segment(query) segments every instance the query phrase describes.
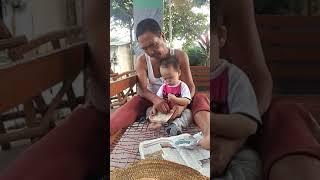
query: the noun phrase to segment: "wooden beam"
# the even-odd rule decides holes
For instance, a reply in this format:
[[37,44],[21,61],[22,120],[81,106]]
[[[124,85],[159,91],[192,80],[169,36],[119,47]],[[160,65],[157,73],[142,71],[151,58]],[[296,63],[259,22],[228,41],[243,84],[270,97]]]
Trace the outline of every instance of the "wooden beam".
[[4,112],[9,109],[17,105],[26,102],[31,97],[33,97],[39,94],[43,91],[64,80],[79,74],[84,65],[85,55],[87,46],[86,42],[82,42],[60,50],[54,51],[51,53],[33,58],[25,59],[11,65],[0,67],[0,84],[5,85],[0,88],[0,112]]
[[2,50],[12,48],[20,45],[25,44],[27,43],[27,39],[26,36],[22,35],[24,36],[19,36],[8,39],[1,39],[0,42],[0,50]]
[[14,141],[20,139],[27,139],[41,136],[45,134],[47,132],[46,129],[45,129],[41,127],[34,127],[36,128],[31,128],[19,130],[18,131],[9,133],[3,134],[0,135],[0,144],[7,143],[7,142]]

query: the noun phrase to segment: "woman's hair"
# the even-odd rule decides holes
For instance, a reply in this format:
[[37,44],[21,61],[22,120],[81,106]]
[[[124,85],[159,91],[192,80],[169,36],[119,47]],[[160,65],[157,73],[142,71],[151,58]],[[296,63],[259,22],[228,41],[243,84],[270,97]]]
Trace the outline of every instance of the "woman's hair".
[[221,1],[222,0],[217,0],[213,2],[213,18],[211,18],[212,30],[215,31],[216,31],[216,30],[219,26],[223,25],[223,7]]
[[138,40],[138,37],[146,32],[150,32],[154,34],[159,37],[160,37],[161,33],[161,28],[158,22],[155,20],[151,18],[146,18],[148,19],[145,19],[141,21],[137,24],[136,33],[136,37]]
[[169,58],[165,59],[163,59],[160,63],[160,67],[163,68],[167,68],[171,65],[177,72],[180,68],[180,66],[178,62],[174,56],[170,56]]

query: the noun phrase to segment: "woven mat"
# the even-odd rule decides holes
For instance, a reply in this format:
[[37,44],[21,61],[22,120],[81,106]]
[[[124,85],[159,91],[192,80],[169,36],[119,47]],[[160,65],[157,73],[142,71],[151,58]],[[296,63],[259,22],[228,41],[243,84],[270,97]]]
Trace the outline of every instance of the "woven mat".
[[[163,127],[159,130],[157,131],[153,131],[148,129],[148,124],[150,124],[146,122],[144,123],[135,122],[134,124],[129,127],[128,128],[114,147],[110,147],[110,165],[111,169],[116,168],[125,168],[127,167],[138,160],[140,160],[139,149],[139,143],[143,141],[148,140],[154,139],[162,137],[167,137]],[[192,124],[188,128],[183,130],[183,133],[195,134],[199,132],[199,130],[196,126]]]

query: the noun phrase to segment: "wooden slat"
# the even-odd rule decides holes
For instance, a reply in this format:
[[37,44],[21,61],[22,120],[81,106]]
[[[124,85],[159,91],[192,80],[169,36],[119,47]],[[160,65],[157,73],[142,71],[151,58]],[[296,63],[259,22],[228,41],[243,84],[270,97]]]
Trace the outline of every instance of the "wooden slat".
[[320,62],[317,64],[312,64],[304,63],[306,64],[300,63],[295,64],[297,63],[274,64],[270,65],[270,69],[272,76],[276,79],[284,79],[309,80],[319,80],[320,82],[320,69],[319,71],[320,66]]
[[137,82],[137,77],[135,74],[134,76],[128,77],[124,79],[119,80],[111,82],[110,83],[110,97],[114,96],[126,89],[130,87],[133,87]]
[[87,43],[83,42],[64,49],[55,51],[49,54],[24,60],[14,65],[7,67],[1,67],[0,72],[0,84],[5,85],[0,88],[0,112],[3,112],[13,107],[18,104],[24,103],[28,98],[33,97],[39,94],[43,91],[56,84],[61,81],[65,80],[68,77],[77,75],[83,67]]
[[26,36],[22,35],[24,36],[19,36],[8,39],[1,39],[0,42],[0,50],[12,48],[20,45],[25,44],[27,43],[27,39]]
[[111,79],[114,80],[114,81],[120,78],[127,77],[129,77],[131,75],[135,75],[136,73],[136,71],[134,70],[130,71],[128,71],[118,74],[119,73],[114,73],[109,76],[113,78]]
[[296,28],[294,29],[301,28],[320,28],[319,20],[319,16],[289,16],[269,15],[257,15],[256,17],[256,21],[258,26],[276,27],[289,28]]
[[59,48],[60,45],[58,43],[59,39],[65,38],[74,34],[80,34],[82,31],[83,30],[79,27],[72,27],[72,28],[61,30],[54,31],[47,33],[32,40],[28,43],[24,45],[20,46],[14,48],[9,51],[9,56],[13,58],[13,60],[16,60],[22,57],[20,56],[31,50],[37,48],[42,45],[51,41],[54,48]]
[[198,91],[199,90],[202,88],[206,89],[207,91],[210,87],[209,69],[209,67],[203,66],[190,66],[190,68],[193,78],[194,83]]
[[[14,119],[21,118],[25,117],[25,113],[22,111],[18,111],[16,112],[9,113],[3,114],[2,115],[2,119],[1,119],[3,122],[8,121]],[[70,107],[71,105],[69,101],[62,100],[57,108],[59,109],[64,108]],[[82,96],[76,98],[76,102],[74,103],[79,104],[85,103],[84,102],[84,97]],[[43,111],[37,109],[39,108],[35,109],[36,113],[44,114],[44,111],[47,111],[47,108],[43,109],[45,110]]]
[[46,129],[45,129],[41,127],[34,127],[36,128],[31,128],[20,130],[19,130],[16,132],[8,133],[0,135],[0,144],[6,143],[12,141],[19,140],[17,139],[31,138],[38,137],[44,135],[46,133]]
[[320,62],[320,45],[319,48],[305,47],[297,47],[293,48],[285,47],[265,47],[263,48],[266,60],[269,62],[278,61],[290,63],[295,62],[305,63]]
[[274,88],[275,92],[286,93],[307,93],[320,92],[320,86],[316,85],[320,83],[320,28],[320,16],[280,16],[258,15],[256,19],[259,32],[265,57],[274,81]]
[[319,49],[320,43],[320,30],[316,32],[309,32],[307,31],[299,32],[279,31],[273,30],[260,30],[259,35],[260,33],[260,38],[263,44],[268,45],[272,45],[293,46],[318,46]]

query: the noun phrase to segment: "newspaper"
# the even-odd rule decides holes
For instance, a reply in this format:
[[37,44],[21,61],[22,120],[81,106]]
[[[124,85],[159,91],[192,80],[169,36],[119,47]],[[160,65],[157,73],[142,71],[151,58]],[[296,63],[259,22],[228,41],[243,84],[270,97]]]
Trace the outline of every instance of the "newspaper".
[[201,132],[193,136],[189,134],[185,133],[177,136],[164,137],[146,141],[141,142],[139,146],[139,151],[142,159],[150,157],[157,157],[180,164],[190,167],[198,171],[205,176],[210,177],[210,151],[204,149],[197,145],[198,140],[202,138]]

